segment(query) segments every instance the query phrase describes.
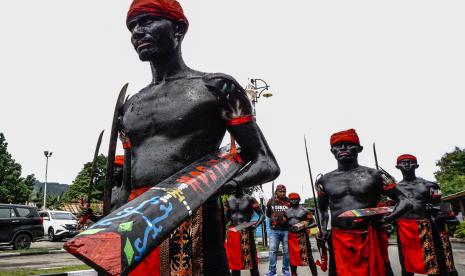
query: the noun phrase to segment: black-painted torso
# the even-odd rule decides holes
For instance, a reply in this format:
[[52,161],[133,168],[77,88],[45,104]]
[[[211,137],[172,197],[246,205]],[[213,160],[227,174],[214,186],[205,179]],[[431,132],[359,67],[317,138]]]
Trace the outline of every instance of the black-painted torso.
[[250,222],[252,218],[254,211],[260,216],[256,224],[258,226],[264,219],[264,215],[261,209],[259,204],[255,198],[249,195],[236,193],[228,198],[225,208],[225,215],[227,220],[231,222],[231,225],[236,226],[245,223]]
[[135,188],[151,185],[155,185],[182,168],[198,159],[207,153],[213,151],[218,148],[226,131],[225,124],[221,117],[216,97],[205,85],[203,78],[205,74],[189,70],[186,70],[187,77],[169,79],[162,83],[149,85],[129,100],[124,106],[123,130],[129,138],[132,146],[131,185]]
[[322,224],[323,231],[325,231],[328,221],[328,208],[330,209],[331,217],[331,226],[342,229],[367,229],[369,222],[367,219],[340,218],[338,216],[347,210],[376,207],[383,194],[393,199],[398,202],[392,213],[384,217],[385,221],[390,221],[402,215],[410,209],[411,205],[402,193],[395,186],[389,187],[392,181],[384,176],[377,170],[358,165],[358,155],[364,147],[354,144],[342,142],[332,147],[331,150],[338,162],[338,169],[326,174],[317,181],[316,186],[318,193],[318,206]]
[[312,222],[311,215],[309,211],[305,208],[300,206],[298,204],[295,206],[291,206],[291,208],[287,209],[285,213],[286,218],[289,225],[289,231],[294,232],[298,232],[305,231],[306,227],[305,227],[301,229],[296,229],[296,225],[300,223],[304,223],[305,225],[306,226],[310,225]]
[[432,198],[432,194],[434,193],[434,190],[439,190],[439,186],[435,183],[426,180],[421,178],[417,178],[409,181],[403,180],[398,183],[398,187],[406,196],[412,202],[413,206],[412,210],[406,214],[402,216],[403,218],[414,219],[420,219],[427,218],[428,216],[426,208],[427,204],[431,204],[436,203]]

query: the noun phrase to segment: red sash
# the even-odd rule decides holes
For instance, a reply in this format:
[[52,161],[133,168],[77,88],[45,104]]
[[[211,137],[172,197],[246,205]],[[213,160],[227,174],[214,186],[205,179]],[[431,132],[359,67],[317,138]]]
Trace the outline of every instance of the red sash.
[[[224,244],[226,251],[229,269],[232,270],[250,270],[258,267],[252,262],[252,258],[255,258],[255,264],[258,264],[258,256],[252,256],[252,251],[250,247],[255,245],[252,244],[250,239],[253,238],[251,229],[244,229],[240,231],[233,231],[229,230],[234,227],[230,225],[227,234],[227,238]],[[256,249],[253,251],[256,252]]]
[[383,253],[385,245],[379,240],[382,239],[381,232],[375,229],[370,225],[368,230],[351,230],[331,229],[331,235],[337,274],[339,276],[360,275],[381,276],[385,276],[384,255]]
[[399,219],[397,222],[399,240],[401,244],[401,248],[404,261],[404,267],[407,272],[422,274],[439,274],[437,259],[434,247],[430,222],[426,219],[419,220],[411,219]]

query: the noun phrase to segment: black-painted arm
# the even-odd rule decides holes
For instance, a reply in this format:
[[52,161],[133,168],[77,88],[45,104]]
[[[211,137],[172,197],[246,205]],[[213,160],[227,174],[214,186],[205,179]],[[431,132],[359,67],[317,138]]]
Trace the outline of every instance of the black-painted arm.
[[266,207],[266,215],[269,219],[271,216],[272,210],[271,203],[272,199],[271,199],[267,202]]
[[324,184],[322,178],[319,178],[317,182],[316,183],[316,187],[318,195],[317,200],[317,206],[321,225],[321,231],[322,231],[321,235],[326,239],[328,237],[328,233],[327,228],[328,230],[329,215],[328,211],[329,203],[329,198],[324,189]]
[[231,220],[231,215],[230,208],[229,204],[228,199],[226,199],[224,205],[224,215],[226,222],[232,221]]
[[254,228],[258,227],[261,223],[262,224],[265,219],[265,214],[264,214],[262,209],[260,205],[256,199],[252,197],[251,199],[251,203],[254,210],[259,216],[258,220],[257,221],[254,226]]
[[248,164],[226,185],[227,189],[231,190],[238,184],[242,187],[249,187],[262,184],[273,180],[278,177],[280,170],[278,164],[259,127],[256,123],[253,115],[253,108],[250,101],[247,97],[245,91],[232,77],[222,74],[211,74],[204,78],[207,87],[215,94],[218,100],[219,110],[228,130],[241,147],[241,156]]
[[413,208],[413,204],[403,193],[403,192],[398,189],[395,180],[390,177],[390,176],[385,174],[381,172],[378,172],[378,178],[380,183],[383,190],[383,194],[394,200],[397,204],[394,207],[393,212],[387,215],[383,218],[386,223],[392,223],[396,219],[400,217],[405,214]]

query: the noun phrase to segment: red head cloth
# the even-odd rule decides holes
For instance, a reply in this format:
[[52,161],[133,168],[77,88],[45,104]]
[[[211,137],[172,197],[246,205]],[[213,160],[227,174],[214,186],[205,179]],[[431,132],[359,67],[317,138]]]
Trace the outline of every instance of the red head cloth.
[[330,145],[332,146],[340,142],[346,142],[355,144],[360,145],[359,137],[358,136],[355,130],[356,129],[350,129],[343,131],[332,134],[330,140]]
[[291,193],[288,195],[288,199],[291,200],[300,200],[300,195],[297,193]]
[[124,156],[122,155],[117,155],[116,157],[115,155],[115,160],[114,165],[116,166],[123,167],[124,163]]
[[174,0],[134,0],[131,5],[127,14],[127,18],[126,22],[128,22],[133,18],[141,14],[149,14],[154,16],[163,18],[175,21],[181,20],[185,23],[188,28],[189,24],[188,20],[184,14],[183,10],[181,6],[178,1]]
[[403,160],[408,159],[415,162],[416,164],[417,162],[417,158],[415,156],[408,154],[402,154],[404,155],[400,155],[397,159],[397,164],[398,164]]
[[283,190],[285,191],[286,189],[285,185],[281,184],[278,184],[276,187],[275,192]]

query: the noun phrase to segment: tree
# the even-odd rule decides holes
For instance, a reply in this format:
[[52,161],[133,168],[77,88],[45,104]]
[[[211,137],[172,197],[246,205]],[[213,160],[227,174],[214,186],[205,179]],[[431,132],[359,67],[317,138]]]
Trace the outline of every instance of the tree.
[[22,168],[20,164],[16,163],[7,149],[8,143],[7,143],[3,133],[0,133],[0,202],[7,203],[24,204],[29,200],[32,193],[33,185],[35,178],[33,174],[29,175],[25,178],[21,177]]
[[435,172],[435,177],[437,181],[440,185],[442,191],[444,195],[448,195],[456,193],[460,191],[465,190],[465,149],[461,149],[457,146],[452,152],[444,154],[440,160],[436,164],[439,168],[439,170]]
[[[68,202],[74,202],[80,199],[87,199],[91,170],[92,162],[87,162],[78,174],[67,192],[64,196],[64,200]],[[97,158],[97,167],[94,180],[93,190],[91,196],[93,200],[101,201],[103,198],[103,191],[105,182],[107,158],[101,153]]]

